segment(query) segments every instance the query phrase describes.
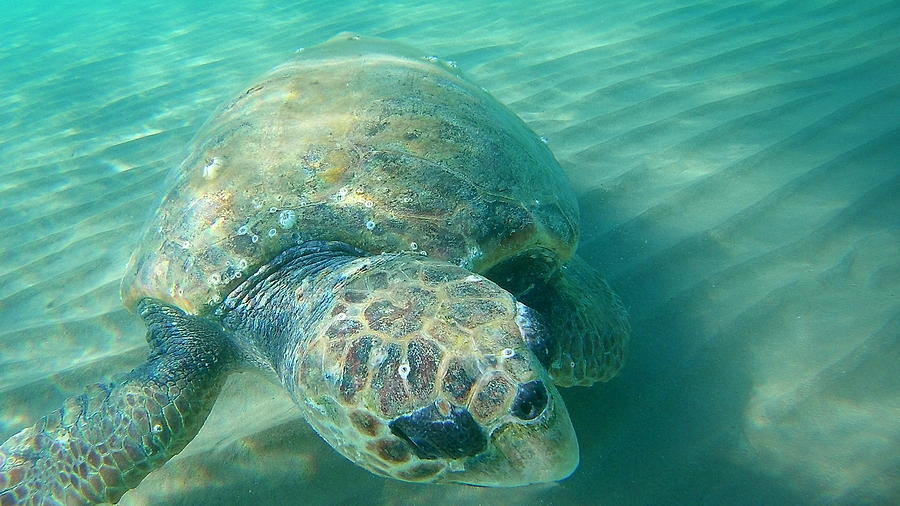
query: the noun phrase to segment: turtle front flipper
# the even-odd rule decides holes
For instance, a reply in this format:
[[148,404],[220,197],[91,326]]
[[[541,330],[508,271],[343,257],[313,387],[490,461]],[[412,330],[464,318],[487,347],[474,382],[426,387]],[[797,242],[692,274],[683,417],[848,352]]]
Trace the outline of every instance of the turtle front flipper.
[[546,282],[539,284],[518,297],[521,301],[544,316],[547,328],[538,341],[528,343],[543,361],[555,383],[560,386],[590,385],[598,381],[607,381],[615,376],[624,363],[625,351],[630,335],[630,329],[625,311],[618,297],[611,289],[599,272],[576,254]]
[[147,361],[113,384],[94,384],[83,394],[66,400],[61,408],[8,439],[0,448],[0,504],[87,504],[118,501],[126,491],[136,486],[145,476],[182,450],[196,434],[211,410],[232,361],[230,346],[222,330],[213,323],[146,298],[137,307],[146,324],[151,351]]

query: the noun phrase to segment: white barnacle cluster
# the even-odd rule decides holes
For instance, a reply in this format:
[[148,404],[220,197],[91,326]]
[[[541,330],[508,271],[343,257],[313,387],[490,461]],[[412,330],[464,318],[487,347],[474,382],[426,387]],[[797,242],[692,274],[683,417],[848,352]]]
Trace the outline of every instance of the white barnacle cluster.
[[174,283],[169,290],[169,295],[173,296],[174,297],[183,297],[184,293],[184,288],[177,283]]
[[222,164],[221,160],[217,157],[213,157],[206,160],[204,165],[202,168],[202,176],[206,179],[214,179],[218,171]]
[[373,367],[377,368],[381,366],[387,358],[387,354],[383,347],[378,347],[372,356]]
[[420,249],[420,247],[417,242],[410,242],[409,244],[409,248],[408,252],[418,254],[421,256],[427,256],[427,252],[424,250]]
[[469,249],[469,258],[473,259],[481,257],[483,253],[482,253],[481,249],[477,246],[474,246]]
[[226,268],[219,273],[212,273],[209,278],[210,285],[225,285],[243,277],[248,264],[247,259],[241,259],[237,262],[237,266],[229,262]]
[[465,256],[461,258],[459,258],[454,262],[459,266],[471,270],[474,264],[474,261],[484,255],[482,251],[477,245],[473,245],[475,246],[470,247]]
[[279,213],[278,220],[279,224],[282,228],[287,229],[292,228],[296,223],[297,219],[296,212],[290,209],[285,209]]

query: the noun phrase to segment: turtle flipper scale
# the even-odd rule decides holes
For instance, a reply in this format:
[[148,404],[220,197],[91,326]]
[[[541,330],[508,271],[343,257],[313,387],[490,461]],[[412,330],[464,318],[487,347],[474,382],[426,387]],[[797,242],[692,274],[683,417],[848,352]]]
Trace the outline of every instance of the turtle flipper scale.
[[0,504],[90,504],[104,502],[117,502],[126,491],[136,486],[145,476],[182,450],[198,431],[212,408],[231,363],[229,345],[221,330],[203,319],[188,315],[173,307],[145,299],[137,308],[147,324],[151,351],[147,361],[115,383],[93,385],[83,394],[66,400],[61,408],[13,436],[0,446]]
[[616,375],[624,363],[626,347],[630,337],[630,330],[625,309],[618,297],[611,289],[598,271],[583,259],[576,255],[544,284],[536,287],[520,297],[523,302],[543,315],[548,330],[545,342],[540,343],[548,370],[556,385],[565,387],[578,385],[587,386],[599,381],[607,381]]

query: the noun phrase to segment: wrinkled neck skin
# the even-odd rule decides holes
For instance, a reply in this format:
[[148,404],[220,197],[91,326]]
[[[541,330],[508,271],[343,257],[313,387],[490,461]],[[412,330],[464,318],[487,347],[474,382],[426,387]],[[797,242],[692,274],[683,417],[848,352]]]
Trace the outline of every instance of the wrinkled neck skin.
[[274,373],[282,384],[290,390],[293,382],[284,380],[293,376],[293,361],[288,359],[309,335],[312,328],[322,319],[337,286],[348,277],[343,268],[366,253],[344,243],[314,241],[287,250],[261,268],[229,294],[215,312],[230,335],[245,364],[252,364],[265,371]]

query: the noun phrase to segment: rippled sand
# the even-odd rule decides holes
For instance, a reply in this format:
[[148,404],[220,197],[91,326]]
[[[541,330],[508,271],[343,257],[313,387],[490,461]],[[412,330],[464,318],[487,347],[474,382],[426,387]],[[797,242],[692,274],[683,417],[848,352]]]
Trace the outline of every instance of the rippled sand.
[[200,435],[185,451],[123,498],[122,504],[271,504],[296,502],[346,504],[373,501],[385,504],[662,504],[885,503],[900,498],[900,299],[900,10],[895,2],[608,2],[562,0],[530,3],[436,2],[386,6],[374,1],[324,9],[315,2],[283,9],[260,2],[223,2],[213,10],[131,2],[102,5],[8,5],[0,15],[0,390],[0,441],[59,405],[65,397],[141,362],[146,351],[141,321],[120,307],[118,281],[146,217],[164,189],[165,171],[179,163],[188,141],[214,107],[256,76],[291,57],[294,51],[346,30],[400,40],[452,61],[525,119],[550,145],[578,189],[584,219],[583,252],[605,272],[628,306],[635,331],[630,360],[623,374],[608,385],[564,391],[582,446],[582,465],[573,477],[559,484],[507,490],[405,484],[376,477],[339,457],[303,423],[284,392],[251,373],[234,376]]

